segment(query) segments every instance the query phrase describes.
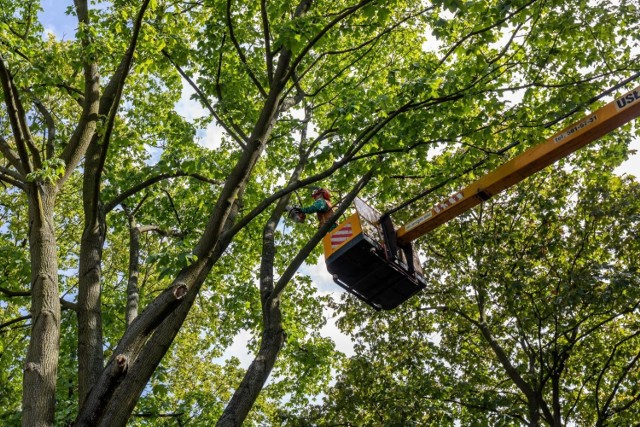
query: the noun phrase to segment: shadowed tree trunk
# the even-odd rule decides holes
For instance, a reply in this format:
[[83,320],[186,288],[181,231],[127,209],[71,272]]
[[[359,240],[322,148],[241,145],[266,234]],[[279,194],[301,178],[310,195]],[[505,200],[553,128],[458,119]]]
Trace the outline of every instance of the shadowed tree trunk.
[[136,219],[136,214],[146,199],[146,197],[144,197],[133,210],[126,205],[122,204],[123,209],[127,217],[129,228],[129,259],[128,268],[127,295],[127,301],[125,309],[125,317],[127,328],[138,315],[139,301],[140,249],[140,238],[143,233],[155,232],[163,236],[172,236],[182,238],[184,237],[184,233],[177,231],[165,231],[156,226],[143,226],[139,225]]
[[128,327],[138,315],[139,295],[139,285],[138,287],[139,270],[140,230],[135,223],[130,224],[130,246],[129,271],[127,287],[126,321]]
[[124,208],[128,219],[130,240],[129,245],[129,262],[128,271],[127,294],[127,300],[125,312],[126,325],[129,326],[138,315],[139,291],[138,284],[139,272],[140,230],[135,218],[135,212],[130,212],[128,208]]
[[87,394],[96,380],[103,367],[103,350],[101,302],[101,287],[100,283],[102,252],[105,236],[106,225],[103,211],[100,206],[94,219],[86,218],[86,224],[81,243],[81,253],[79,266],[78,317],[78,374],[79,402],[81,406]]

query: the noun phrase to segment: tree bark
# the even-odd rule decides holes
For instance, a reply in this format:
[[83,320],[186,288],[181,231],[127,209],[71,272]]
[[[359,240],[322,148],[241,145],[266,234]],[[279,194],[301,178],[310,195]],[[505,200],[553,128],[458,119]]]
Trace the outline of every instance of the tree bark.
[[134,216],[128,214],[130,240],[129,249],[129,262],[128,275],[127,294],[126,317],[126,322],[127,328],[138,315],[139,291],[138,286],[139,270],[140,234],[140,229],[137,224]]
[[23,379],[22,418],[22,425],[31,427],[50,426],[54,424],[56,386],[60,333],[60,306],[58,284],[58,263],[55,230],[53,219],[53,211],[56,195],[55,187],[34,183],[29,186],[29,213],[31,225],[30,233],[31,277],[31,308],[32,324],[30,341],[25,363]]
[[236,427],[242,425],[272,370],[278,355],[284,343],[284,333],[281,321],[280,300],[269,298],[265,303],[265,310],[268,314],[268,324],[263,331],[259,352],[249,367],[241,383],[216,425],[218,427]]
[[106,227],[104,213],[100,210],[93,220],[87,218],[87,212],[85,208],[85,228],[82,236],[80,260],[79,264],[78,305],[77,315],[78,319],[78,374],[79,404],[82,405],[89,391],[99,376],[103,368],[103,342],[101,304],[101,287],[100,283],[102,254]]
[[273,262],[275,253],[274,242],[274,231],[284,206],[281,200],[279,204],[278,214],[273,216],[268,222],[263,232],[263,248],[261,264],[261,275],[260,280],[262,309],[263,313],[263,329],[259,352],[245,374],[241,383],[230,400],[217,424],[217,427],[229,427],[242,425],[272,370],[278,355],[284,343],[284,332],[281,319],[280,300],[279,295],[273,295]]
[[529,415],[528,426],[531,427],[540,427],[540,414],[539,405],[536,398],[533,399],[527,399],[527,403]]

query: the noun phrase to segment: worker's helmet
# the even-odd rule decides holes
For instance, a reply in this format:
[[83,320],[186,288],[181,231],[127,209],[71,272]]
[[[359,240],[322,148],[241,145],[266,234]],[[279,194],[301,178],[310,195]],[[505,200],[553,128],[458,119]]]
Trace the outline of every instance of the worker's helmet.
[[324,199],[328,201],[330,201],[331,197],[329,192],[326,188],[317,187],[313,189],[312,193],[312,197],[315,199],[319,198],[317,197],[321,197]]

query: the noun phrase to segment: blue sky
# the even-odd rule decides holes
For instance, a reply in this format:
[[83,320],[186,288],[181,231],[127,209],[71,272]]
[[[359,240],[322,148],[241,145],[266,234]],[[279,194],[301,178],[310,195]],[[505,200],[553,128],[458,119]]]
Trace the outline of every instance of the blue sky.
[[73,1],[49,0],[41,0],[41,5],[43,10],[40,14],[40,19],[44,24],[45,30],[54,34],[59,38],[67,40],[74,38],[77,26],[77,21],[75,17],[66,15],[65,12],[68,8],[73,6]]

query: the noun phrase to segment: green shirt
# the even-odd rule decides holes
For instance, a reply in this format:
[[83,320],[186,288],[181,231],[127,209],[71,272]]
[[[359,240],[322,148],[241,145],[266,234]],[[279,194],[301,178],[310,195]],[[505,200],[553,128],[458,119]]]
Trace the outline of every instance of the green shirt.
[[325,212],[329,210],[329,206],[325,200],[323,199],[319,199],[313,202],[313,204],[309,206],[300,208],[300,211],[306,214],[310,213]]
[[[316,200],[312,205],[305,207],[300,208],[300,211],[306,214],[311,213],[323,213],[329,211],[330,207],[326,200],[321,198]],[[338,226],[335,222],[330,228],[329,231],[333,230]]]

